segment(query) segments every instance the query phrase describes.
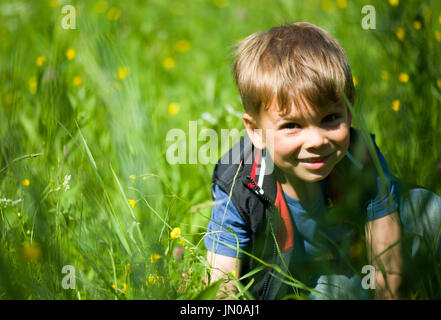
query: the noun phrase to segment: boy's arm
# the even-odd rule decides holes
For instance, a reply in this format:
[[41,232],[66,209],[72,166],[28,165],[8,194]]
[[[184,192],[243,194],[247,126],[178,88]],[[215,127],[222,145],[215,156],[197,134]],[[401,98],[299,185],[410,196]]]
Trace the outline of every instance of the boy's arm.
[[[400,299],[400,287],[402,280],[401,276],[402,268],[401,233],[401,227],[398,213],[396,211],[388,215],[368,222],[365,227],[368,252],[368,258],[370,262],[376,269],[376,284],[375,299]],[[386,272],[384,277],[380,267],[382,265]]]
[[[220,279],[224,278],[227,279],[228,275],[231,271],[235,270],[236,276],[238,279],[240,274],[241,268],[241,259],[213,253],[211,251],[207,251],[207,262],[211,268],[210,275],[205,274],[205,280],[206,284],[215,282]],[[216,299],[232,299],[233,297],[238,291],[233,281],[228,281],[222,284],[218,293],[216,296]]]

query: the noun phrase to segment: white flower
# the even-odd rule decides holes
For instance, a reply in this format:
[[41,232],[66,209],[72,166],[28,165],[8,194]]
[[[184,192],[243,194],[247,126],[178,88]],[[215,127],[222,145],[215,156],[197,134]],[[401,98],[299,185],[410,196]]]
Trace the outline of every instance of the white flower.
[[0,204],[3,203],[4,203],[4,208],[6,208],[9,206],[7,205],[14,206],[23,200],[24,199],[20,199],[14,200],[5,198],[1,198],[0,200]]
[[66,175],[64,178],[63,187],[65,188],[65,192],[70,189],[70,185],[68,184],[71,178],[71,175]]

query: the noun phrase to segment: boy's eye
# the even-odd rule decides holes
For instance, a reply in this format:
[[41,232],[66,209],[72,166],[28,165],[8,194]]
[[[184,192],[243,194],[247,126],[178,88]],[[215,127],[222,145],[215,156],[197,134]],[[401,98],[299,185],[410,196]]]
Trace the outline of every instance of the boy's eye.
[[331,115],[327,115],[323,120],[324,123],[328,123],[336,121],[340,119],[342,117],[338,114],[329,114]]
[[301,128],[299,127],[301,126],[296,123],[295,123],[289,122],[291,123],[286,123],[281,126],[282,129],[294,129]]

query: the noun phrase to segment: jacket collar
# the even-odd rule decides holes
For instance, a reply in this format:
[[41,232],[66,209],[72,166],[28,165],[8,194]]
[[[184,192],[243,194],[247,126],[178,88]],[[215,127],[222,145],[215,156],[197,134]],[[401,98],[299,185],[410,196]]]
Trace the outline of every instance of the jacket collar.
[[241,179],[244,184],[258,196],[265,201],[275,204],[277,197],[277,182],[274,176],[275,167],[271,157],[265,148],[263,150],[255,148],[252,144],[248,136],[244,140],[244,168]]

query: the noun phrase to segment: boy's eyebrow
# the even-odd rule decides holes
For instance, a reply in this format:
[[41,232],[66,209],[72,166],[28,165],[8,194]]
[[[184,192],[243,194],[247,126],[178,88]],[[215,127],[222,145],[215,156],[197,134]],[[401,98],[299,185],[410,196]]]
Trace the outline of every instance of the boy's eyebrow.
[[298,121],[302,119],[302,117],[300,117],[297,115],[285,115],[287,116],[282,116],[275,122],[278,123],[279,123],[287,121]]
[[[277,124],[287,121],[300,121],[304,119],[304,118],[300,112],[296,112],[298,113],[292,114],[280,115],[279,119],[275,120]],[[322,111],[324,114],[329,115],[330,113],[343,111],[344,109],[341,104],[334,104],[328,106],[324,109]]]

